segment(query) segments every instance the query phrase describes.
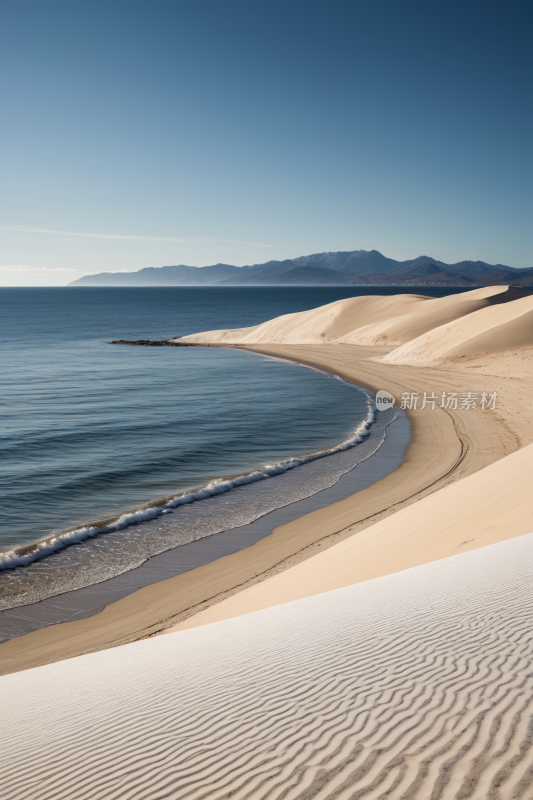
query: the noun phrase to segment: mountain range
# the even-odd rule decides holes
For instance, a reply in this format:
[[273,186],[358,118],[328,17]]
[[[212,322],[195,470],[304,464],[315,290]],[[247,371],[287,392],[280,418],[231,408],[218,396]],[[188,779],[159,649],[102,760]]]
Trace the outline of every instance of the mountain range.
[[470,287],[504,284],[527,286],[533,284],[533,268],[515,268],[499,264],[493,265],[480,261],[464,261],[451,265],[424,255],[412,260],[400,261],[386,257],[376,250],[320,253],[296,258],[239,267],[221,263],[204,267],[194,267],[183,265],[144,268],[135,272],[125,272],[90,274],[72,282],[69,286],[260,286],[284,285],[303,286],[327,285],[334,286],[431,286]]

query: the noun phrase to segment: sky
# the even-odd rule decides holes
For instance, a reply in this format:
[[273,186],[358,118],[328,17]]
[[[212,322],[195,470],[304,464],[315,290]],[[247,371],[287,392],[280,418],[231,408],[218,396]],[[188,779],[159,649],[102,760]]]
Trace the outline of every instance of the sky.
[[469,259],[532,268],[532,62],[530,37],[533,7],[529,1],[340,0],[183,0],[2,1],[0,41],[1,144],[0,197],[0,286],[64,285],[84,274],[177,264],[203,266],[219,262],[241,265],[328,251],[374,249],[399,260],[426,254],[447,262]]

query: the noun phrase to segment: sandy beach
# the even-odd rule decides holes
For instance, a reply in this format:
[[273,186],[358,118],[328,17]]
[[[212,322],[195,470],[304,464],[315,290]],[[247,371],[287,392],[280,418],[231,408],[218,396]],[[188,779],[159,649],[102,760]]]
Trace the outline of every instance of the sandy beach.
[[[3,789],[8,798],[170,797],[345,798],[527,798],[531,791],[531,647],[533,511],[530,476],[533,468],[533,347],[530,320],[533,294],[491,287],[437,301],[417,296],[344,299],[315,311],[281,317],[252,329],[208,332],[187,337],[199,345],[237,347],[325,370],[375,391],[389,391],[409,417],[413,435],[399,467],[363,490],[280,525],[254,545],[183,574],[144,587],[86,619],[45,628],[0,644],[1,681],[10,733],[3,755]],[[27,767],[22,778],[17,764],[21,758]]]
[[[513,503],[515,522],[506,521],[506,502],[500,505],[502,521],[496,534],[484,531],[494,524],[494,508],[478,503],[474,519],[443,526],[444,536],[403,547],[403,540],[395,535],[394,515],[403,512],[403,531],[414,529],[407,510],[413,505],[420,530],[434,521],[436,493],[498,462],[505,466],[507,484],[513,484],[513,474],[523,475],[523,465],[504,458],[533,442],[533,419],[523,411],[533,405],[532,365],[525,326],[526,348],[428,364],[382,363],[403,347],[330,343],[328,339],[346,339],[348,324],[354,325],[354,312],[364,299],[371,301],[373,315],[394,314],[395,337],[398,333],[398,310],[402,310],[407,338],[420,323],[407,312],[415,306],[427,327],[428,312],[421,310],[424,305],[440,305],[432,311],[441,322],[443,302],[410,296],[399,298],[379,298],[385,308],[380,312],[372,298],[356,298],[338,303],[335,320],[329,307],[315,311],[315,329],[324,344],[226,342],[232,345],[320,367],[374,390],[387,389],[399,400],[403,393],[497,392],[498,398],[494,411],[430,408],[405,409],[413,426],[413,438],[400,469],[358,494],[284,525],[250,548],[180,576],[150,585],[111,605],[94,617],[43,629],[0,645],[0,669],[4,674],[218,619],[295,598],[281,589],[284,574],[306,561],[347,540],[351,540],[351,562],[347,573],[310,586],[319,592],[414,566],[506,538],[528,532],[528,492],[519,492]],[[466,315],[474,316],[501,310],[509,317],[508,306],[531,304],[530,295],[491,305],[486,299],[504,294],[501,286],[492,291],[476,289],[461,307],[458,295],[446,298],[461,326]],[[400,555],[387,541],[385,554],[372,546],[373,536],[369,533],[377,524],[399,543]],[[306,311],[303,316],[303,333],[292,321],[288,338],[305,337],[314,317]],[[443,508],[456,506],[456,498],[443,497]],[[213,334],[205,334],[206,343],[221,344]],[[431,495],[425,506],[417,502]],[[525,523],[519,516],[524,505]],[[245,338],[233,332],[231,338]],[[252,338],[262,338],[253,331]]]

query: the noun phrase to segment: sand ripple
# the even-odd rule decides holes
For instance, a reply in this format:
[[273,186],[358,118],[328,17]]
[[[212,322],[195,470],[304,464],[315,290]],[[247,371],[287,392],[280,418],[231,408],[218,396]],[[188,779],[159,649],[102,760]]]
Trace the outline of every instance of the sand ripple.
[[0,761],[3,800],[78,798],[154,800],[159,798],[305,800],[373,798],[458,798],[531,798],[533,794],[533,534],[393,575],[211,625],[132,644],[0,678],[4,723]]

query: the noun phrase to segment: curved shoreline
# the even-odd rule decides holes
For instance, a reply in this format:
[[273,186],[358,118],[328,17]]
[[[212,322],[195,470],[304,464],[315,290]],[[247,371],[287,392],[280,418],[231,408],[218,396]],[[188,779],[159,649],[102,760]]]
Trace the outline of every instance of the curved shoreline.
[[[221,557],[245,550],[262,539],[271,535],[275,528],[299,519],[317,509],[322,509],[369,486],[399,466],[410,437],[410,425],[403,412],[390,409],[380,415],[372,433],[357,456],[354,451],[345,455],[357,457],[356,463],[351,459],[344,459],[344,466],[338,465],[343,456],[335,455],[332,460],[336,463],[337,473],[330,477],[325,472],[326,485],[316,491],[316,469],[320,464],[303,465],[299,485],[307,490],[303,496],[280,505],[278,501],[275,507],[244,525],[235,525],[164,551],[145,560],[140,566],[104,581],[47,598],[36,603],[0,611],[2,637],[16,638],[29,632],[69,621],[73,618],[84,619],[98,614],[110,603],[116,603],[133,593],[207,564],[215,564]],[[243,494],[236,493],[235,502],[246,507],[250,500],[248,487],[243,487]],[[279,476],[279,486],[272,485],[269,494],[275,489],[277,497],[281,498],[284,476]],[[152,527],[143,525],[143,535],[150,536]],[[215,498],[214,513],[221,503]],[[339,475],[339,468],[345,470]]]
[[[366,417],[358,423],[345,440],[329,448],[290,457],[272,464],[262,465],[244,473],[212,479],[208,484],[155,498],[125,511],[73,526],[46,536],[38,541],[21,544],[10,549],[0,551],[0,576],[3,571],[26,566],[61,551],[70,546],[98,536],[122,530],[130,526],[149,521],[169,512],[180,506],[203,500],[264,479],[277,476],[302,465],[349,449],[364,441],[376,419],[376,411],[371,393],[364,387],[356,385],[349,381],[344,381],[366,396],[368,411]],[[329,371],[310,366],[314,371],[327,376],[332,375],[342,381],[341,377]],[[286,359],[275,359],[290,364],[295,363]]]
[[[347,383],[366,399],[367,416],[356,424],[346,439],[326,450],[319,450],[270,465],[265,465],[241,476],[218,479],[196,490],[156,499],[98,527],[78,527],[41,543],[43,547],[28,556],[28,564],[21,558],[21,569],[4,575],[3,593],[0,597],[0,620],[2,612],[18,608],[28,608],[49,599],[111,581],[141,568],[144,563],[179,546],[248,524],[278,509],[324,490],[380,447],[384,439],[384,415],[376,411],[373,394],[359,384]],[[59,613],[49,624],[56,624],[65,620]],[[315,371],[330,378],[329,372],[312,367]],[[73,550],[70,545],[82,543],[82,548]],[[4,631],[0,630],[0,643],[6,639]],[[176,517],[166,516],[179,509]],[[7,552],[7,556],[17,557],[17,553]],[[51,563],[41,561],[51,555]],[[229,492],[229,497],[218,499]],[[265,478],[276,479],[274,483]]]
[[[239,591],[314,555],[453,481],[472,473],[514,451],[533,438],[533,424],[517,414],[520,404],[516,397],[517,383],[506,383],[503,377],[483,374],[484,387],[501,391],[502,407],[497,416],[471,416],[441,411],[420,411],[409,416],[413,425],[413,437],[400,468],[361,492],[282,526],[249,548],[187,573],[147,587],[109,606],[96,617],[39,631],[1,645],[2,672],[7,673],[144,638],[158,633]],[[473,374],[456,368],[424,369],[382,365],[368,359],[380,356],[380,349],[345,345],[273,346],[247,349],[332,371],[347,379],[372,389],[385,388],[397,396],[405,389],[416,390],[431,383],[437,389],[469,388],[463,381]]]

